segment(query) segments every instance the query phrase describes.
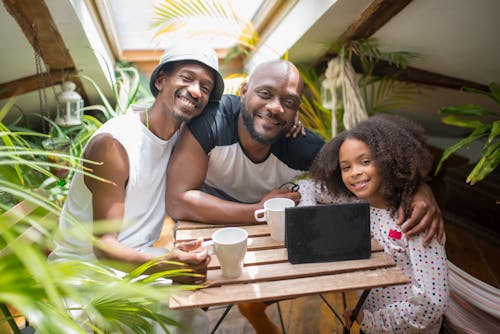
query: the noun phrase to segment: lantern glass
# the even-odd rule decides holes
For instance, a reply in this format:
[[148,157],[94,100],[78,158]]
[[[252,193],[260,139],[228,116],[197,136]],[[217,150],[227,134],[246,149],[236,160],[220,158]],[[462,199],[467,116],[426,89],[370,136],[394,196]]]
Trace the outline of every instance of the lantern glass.
[[63,91],[57,96],[57,116],[55,121],[59,125],[63,126],[67,126],[78,125],[82,123],[81,121],[83,104],[83,100],[79,94],[75,90],[76,86],[73,82],[67,81],[62,84]]

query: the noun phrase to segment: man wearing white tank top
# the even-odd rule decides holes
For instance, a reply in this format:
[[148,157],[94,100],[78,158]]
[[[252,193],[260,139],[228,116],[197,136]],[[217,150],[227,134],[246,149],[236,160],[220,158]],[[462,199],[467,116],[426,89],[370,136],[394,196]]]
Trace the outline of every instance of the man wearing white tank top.
[[[223,79],[218,70],[218,59],[214,50],[199,44],[177,44],[168,47],[151,77],[150,88],[156,99],[149,109],[133,109],[125,115],[109,120],[93,135],[84,150],[83,158],[101,163],[97,165],[84,163],[85,167],[91,168],[95,175],[111,182],[103,182],[79,173],[73,178],[60,220],[60,227],[62,238],[49,258],[54,261],[81,259],[86,260],[96,259],[113,261],[120,264],[119,269],[133,268],[161,255],[165,260],[182,262],[195,273],[205,275],[210,258],[206,250],[194,252],[200,247],[201,240],[188,244],[179,244],[171,251],[152,246],[159,237],[165,215],[166,168],[180,128],[203,111],[209,101],[219,101],[224,89]],[[181,323],[182,327],[169,329],[173,332],[208,333],[208,322],[205,312],[198,310],[175,312],[167,310],[167,315]],[[67,214],[72,215],[91,231],[95,221],[106,221],[114,232],[107,232],[96,236],[103,245],[98,248],[88,240],[71,233],[72,227]],[[174,269],[172,264],[162,263],[151,269],[156,272]],[[175,279],[182,283],[194,283],[195,277],[186,276]]]

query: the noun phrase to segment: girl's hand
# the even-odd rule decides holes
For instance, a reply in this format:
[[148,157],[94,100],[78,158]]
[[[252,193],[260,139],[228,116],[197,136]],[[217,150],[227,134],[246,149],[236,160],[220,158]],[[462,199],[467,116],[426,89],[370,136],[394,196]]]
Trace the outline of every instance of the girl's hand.
[[295,138],[300,134],[302,134],[302,136],[306,136],[306,132],[304,127],[302,123],[299,119],[299,115],[297,111],[295,118],[294,123],[294,124],[290,129],[285,136],[287,138],[291,137]]
[[[438,241],[441,243],[444,235],[444,222],[438,205],[429,186],[423,182],[417,190],[413,197],[411,205],[412,209],[411,217],[408,220],[402,227],[402,231],[409,237],[427,230],[423,242],[424,246],[430,243],[433,237],[437,236]],[[401,208],[399,211],[397,224],[399,225],[403,224],[405,218]]]

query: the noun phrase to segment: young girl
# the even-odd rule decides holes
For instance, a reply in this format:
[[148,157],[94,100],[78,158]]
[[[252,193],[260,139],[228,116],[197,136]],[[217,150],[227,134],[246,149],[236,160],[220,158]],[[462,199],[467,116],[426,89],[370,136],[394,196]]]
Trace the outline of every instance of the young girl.
[[[425,145],[423,130],[416,125],[400,117],[384,115],[374,117],[360,123],[356,127],[337,136],[323,147],[310,171],[322,191],[327,190],[333,197],[348,196],[368,201],[371,207],[371,232],[373,236],[395,260],[398,267],[402,268],[411,281],[407,285],[373,289],[370,293],[357,319],[362,330],[367,333],[438,333],[441,325],[442,316],[446,308],[448,297],[447,267],[444,247],[434,238],[427,246],[423,246],[423,235],[407,239],[396,222],[397,211],[400,207],[409,218],[411,197],[431,168],[432,158]],[[352,309],[346,309],[344,316],[349,325],[348,317],[352,314]]]

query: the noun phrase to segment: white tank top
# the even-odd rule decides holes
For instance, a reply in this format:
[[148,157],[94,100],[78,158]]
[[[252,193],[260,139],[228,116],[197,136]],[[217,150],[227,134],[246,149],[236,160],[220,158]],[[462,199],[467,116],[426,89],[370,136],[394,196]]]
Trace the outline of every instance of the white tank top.
[[[123,145],[128,155],[129,163],[129,176],[126,191],[123,223],[118,236],[119,241],[128,246],[140,251],[152,245],[159,237],[165,214],[166,169],[173,148],[178,137],[177,131],[167,142],[155,136],[140,120],[138,113],[131,113],[111,119],[100,127],[93,136],[104,133],[110,134]],[[72,228],[73,224],[64,217],[67,212],[71,213],[91,234],[93,221],[92,200],[92,194],[85,184],[83,174],[76,173],[72,180],[69,193],[64,205],[60,221],[60,239],[56,244],[56,248],[50,256],[52,260],[67,258],[95,258],[88,235]]]

